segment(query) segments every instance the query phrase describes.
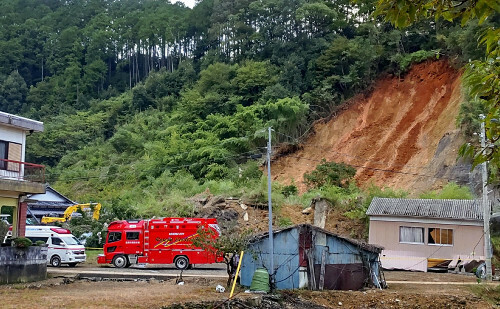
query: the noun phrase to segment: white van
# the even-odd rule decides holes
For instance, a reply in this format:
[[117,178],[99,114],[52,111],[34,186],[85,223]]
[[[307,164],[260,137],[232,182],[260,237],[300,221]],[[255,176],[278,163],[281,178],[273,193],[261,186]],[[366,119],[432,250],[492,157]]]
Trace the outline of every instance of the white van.
[[76,266],[78,264],[86,261],[85,247],[81,244],[75,236],[73,236],[69,230],[55,226],[26,226],[25,237],[30,239],[34,243],[37,241],[44,241],[48,246],[47,263],[54,267],[58,267],[62,264],[66,264],[72,267]]

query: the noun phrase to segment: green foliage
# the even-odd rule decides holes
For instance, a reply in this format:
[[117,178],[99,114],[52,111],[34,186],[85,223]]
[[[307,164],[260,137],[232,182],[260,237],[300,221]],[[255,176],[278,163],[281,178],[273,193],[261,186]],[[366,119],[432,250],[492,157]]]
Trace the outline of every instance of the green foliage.
[[28,89],[25,81],[17,70],[11,73],[4,81],[0,83],[0,110],[10,113],[18,113],[26,108],[25,102],[28,91]]
[[316,169],[309,173],[304,174],[304,180],[306,184],[309,188],[320,188],[324,186],[335,186],[345,188],[349,187],[351,181],[356,173],[355,169],[342,163],[328,162],[324,159],[322,159],[321,163],[316,166]]
[[408,194],[407,192],[400,190],[394,190],[390,188],[381,188],[374,185],[370,185],[370,186],[363,190],[361,195],[361,199],[357,199],[352,209],[348,210],[345,214],[348,218],[362,220],[365,224],[367,232],[368,230],[368,223],[369,217],[365,214],[374,197],[391,198],[406,198]]
[[33,244],[31,240],[28,238],[22,237],[12,238],[12,246],[19,248],[26,248],[32,245]]
[[469,200],[474,198],[474,197],[470,190],[467,186],[461,186],[453,182],[450,182],[444,186],[441,190],[437,191],[432,191],[420,194],[419,198],[426,199],[467,199]]
[[397,63],[399,67],[399,71],[401,72],[405,72],[409,69],[411,65],[415,63],[419,63],[437,56],[438,55],[440,55],[434,51],[419,50],[413,53],[407,54],[405,55],[397,54],[392,57],[391,60]]
[[252,160],[247,162],[237,169],[239,169],[239,174],[238,181],[243,182],[250,182],[248,181],[256,180],[261,178],[263,174],[259,167],[259,162],[255,161]]
[[[487,110],[486,118],[484,120],[486,128],[486,139],[488,146],[484,149],[474,144],[466,144],[460,149],[460,154],[467,157],[473,157],[474,166],[486,161],[497,169],[500,165],[500,147],[499,143],[500,131],[500,82],[498,76],[500,76],[500,46],[498,42],[494,43],[489,42],[491,36],[496,37],[500,36],[498,29],[487,32],[482,39],[483,42],[487,42],[488,57],[486,61],[476,61],[467,66],[464,79],[469,91],[469,96],[477,101],[483,108]],[[496,44],[496,46],[491,45]]]
[[[192,213],[192,205],[185,199],[208,188],[215,192],[267,202],[267,192],[258,161],[247,161],[260,158],[266,145],[266,134],[261,130],[271,125],[275,131],[295,138],[301,137],[314,120],[331,114],[338,104],[370,86],[381,73],[398,73],[410,64],[432,57],[435,49],[458,61],[481,60],[483,55],[476,43],[481,32],[498,25],[498,19],[469,21],[463,29],[454,23],[423,20],[403,31],[397,30],[370,15],[375,9],[373,1],[242,1],[201,1],[192,9],[165,1],[33,1],[14,0],[0,2],[0,10],[5,18],[0,20],[0,109],[43,121],[46,130],[28,137],[27,161],[47,165],[47,179],[74,200],[100,200],[109,214],[108,219],[170,214],[180,215]],[[484,79],[483,88],[471,88],[473,106],[463,114],[462,123],[475,125],[472,115],[488,102],[493,106],[496,86],[491,63],[487,67],[474,64],[471,80]],[[349,197],[343,208],[353,203],[355,192],[346,180],[333,180],[326,178],[325,187],[311,191],[308,196],[319,195],[339,202],[344,194]],[[274,185],[273,199],[278,205],[286,199],[307,203],[296,195],[295,188]],[[493,56],[495,48],[494,32],[480,38]],[[475,9],[467,7],[464,14],[481,17],[489,10],[480,5]],[[381,0],[381,7],[394,9],[393,0]],[[407,5],[404,0],[398,8],[405,10],[416,6],[423,1]],[[495,117],[492,113],[487,120],[492,129]],[[92,227],[94,242],[100,228]],[[416,10],[410,18],[426,15]],[[488,137],[492,143],[496,136],[491,130]],[[344,186],[345,192],[338,191],[337,185]],[[436,13],[445,17],[444,9]]]
[[1,220],[0,221],[0,238],[3,242],[3,240],[8,232],[9,226],[5,221]]
[[297,186],[293,183],[292,184],[284,186],[281,192],[286,198],[287,198],[292,195],[296,195],[298,194],[298,190]]
[[240,254],[240,252],[246,249],[250,239],[250,236],[253,231],[249,230],[241,230],[236,226],[230,226],[228,227],[222,227],[222,235],[214,239],[214,232],[211,230],[202,228],[198,229],[198,236],[192,240],[194,246],[202,248],[216,255],[224,257],[224,263],[226,264],[228,277],[227,286],[229,287],[236,269],[233,262],[235,257]]
[[277,222],[278,227],[283,228],[285,228],[293,225],[293,223],[290,218],[286,217],[279,216]]
[[472,286],[471,287],[472,292],[478,296],[479,297],[487,301],[493,305],[497,305],[500,301],[500,286],[496,285],[477,284]]
[[402,1],[392,0],[379,0],[377,4],[377,9],[374,15],[384,15],[385,19],[399,27],[406,27],[421,19],[434,16],[437,21],[440,18],[450,21],[456,19],[460,19],[463,27],[468,20],[476,18],[482,21],[494,14],[495,11],[500,12],[500,5],[493,1],[482,0],[471,2],[465,2],[458,5],[451,1],[447,1],[437,2],[433,0]]
[[500,79],[500,44],[498,39],[500,32],[498,25],[498,13],[500,13],[500,4],[496,1],[490,1],[484,0],[463,2],[458,4],[452,1],[437,2],[430,0],[409,1],[391,0],[378,0],[376,15],[384,15],[386,20],[398,27],[406,27],[422,19],[433,17],[437,21],[441,18],[450,22],[459,20],[463,28],[470,23],[481,25],[487,20],[493,21],[484,28],[479,39],[479,44],[485,47],[485,57],[468,63],[464,76],[464,80],[469,97],[479,101],[487,111],[485,122],[486,130],[486,137],[490,145],[484,149],[479,146],[468,143],[462,146],[459,152],[461,156],[473,158],[473,167],[483,162],[489,161],[496,171],[500,165],[500,148],[498,143],[500,135]]
[[465,136],[470,140],[474,142],[478,141],[477,133],[480,132],[481,120],[477,115],[486,114],[486,110],[484,106],[481,101],[476,98],[471,98],[467,96],[467,98],[460,106],[459,116],[457,118],[457,124],[462,130]]
[[37,246],[42,246],[46,245],[46,242],[41,240],[38,240],[32,245]]
[[[241,197],[243,201],[250,201],[254,203],[259,203],[265,205],[268,203],[268,190],[267,177],[263,175],[259,182],[255,183],[252,187],[250,187],[243,193]],[[273,208],[279,208],[282,204],[284,200],[284,197],[281,193],[281,185],[277,183],[272,183],[271,188],[271,200]]]

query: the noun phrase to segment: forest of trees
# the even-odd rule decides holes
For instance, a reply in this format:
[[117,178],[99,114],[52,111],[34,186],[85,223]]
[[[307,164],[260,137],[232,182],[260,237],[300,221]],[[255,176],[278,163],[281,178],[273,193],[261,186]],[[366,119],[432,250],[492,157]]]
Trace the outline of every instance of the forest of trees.
[[[202,0],[192,9],[170,1],[146,0],[13,0],[0,2],[0,110],[44,121],[46,132],[30,136],[27,149],[28,161],[47,165],[48,180],[74,199],[106,202],[126,216],[131,210],[140,208],[143,214],[153,214],[170,209],[183,209],[185,197],[203,190],[202,185],[212,182],[215,191],[235,193],[245,180],[253,179],[259,188],[260,171],[254,160],[265,152],[265,127],[272,126],[275,130],[275,143],[290,142],[302,136],[313,121],[329,115],[337,106],[356,93],[367,90],[380,74],[403,75],[411,63],[443,56],[458,68],[468,61],[485,58],[485,47],[477,44],[482,30],[500,24],[498,12],[480,24],[473,18],[463,25],[458,21],[423,18],[404,29],[399,29],[372,14],[376,9],[376,0]],[[463,111],[463,123],[472,126],[466,112],[477,109],[477,105]],[[255,197],[259,192],[245,192]]]

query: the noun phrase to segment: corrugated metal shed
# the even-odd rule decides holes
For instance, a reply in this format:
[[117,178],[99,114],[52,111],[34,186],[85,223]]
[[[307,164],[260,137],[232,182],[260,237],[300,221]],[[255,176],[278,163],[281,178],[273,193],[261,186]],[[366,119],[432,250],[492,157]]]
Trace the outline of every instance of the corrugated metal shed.
[[[352,239],[340,236],[320,228],[306,224],[302,224],[273,232],[273,243],[274,247],[273,258],[275,269],[276,289],[291,289],[307,287],[314,289],[341,289],[345,290],[358,289],[373,281],[378,281],[379,275],[379,254],[383,248],[375,245],[371,245]],[[254,237],[246,250],[242,261],[241,278],[241,285],[250,286],[255,270],[261,267],[268,269],[270,262],[269,241],[268,232]],[[321,283],[320,275],[323,271],[325,280]]]
[[[327,230],[308,224],[300,224],[292,226],[286,228],[273,231],[273,236],[283,232],[288,231],[299,228],[310,228],[324,233],[327,235],[333,236],[344,240],[356,246],[369,251],[376,253],[380,253],[383,249],[383,247],[366,243],[361,241],[350,238],[336,234]],[[265,232],[254,236],[250,242],[251,243],[259,242],[262,239],[268,238],[269,233]]]
[[370,216],[386,216],[409,217],[416,217],[465,220],[483,221],[483,210],[481,200],[461,200],[445,199],[441,200],[433,199],[410,199],[388,198],[380,198],[374,197],[366,213]]

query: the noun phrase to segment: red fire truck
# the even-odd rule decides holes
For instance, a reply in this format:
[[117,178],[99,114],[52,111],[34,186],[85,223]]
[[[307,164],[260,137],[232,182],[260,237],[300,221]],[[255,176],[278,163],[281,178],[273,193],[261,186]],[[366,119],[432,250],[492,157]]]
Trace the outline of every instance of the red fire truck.
[[186,269],[192,264],[208,264],[222,262],[224,258],[210,247],[205,245],[201,248],[193,245],[193,240],[200,235],[200,229],[204,237],[203,244],[208,242],[204,240],[216,239],[221,233],[215,218],[165,218],[157,219],[127,221],[123,220],[110,223],[104,247],[104,253],[98,256],[98,264],[112,264],[118,268],[128,267],[133,264],[174,264],[177,269]]

